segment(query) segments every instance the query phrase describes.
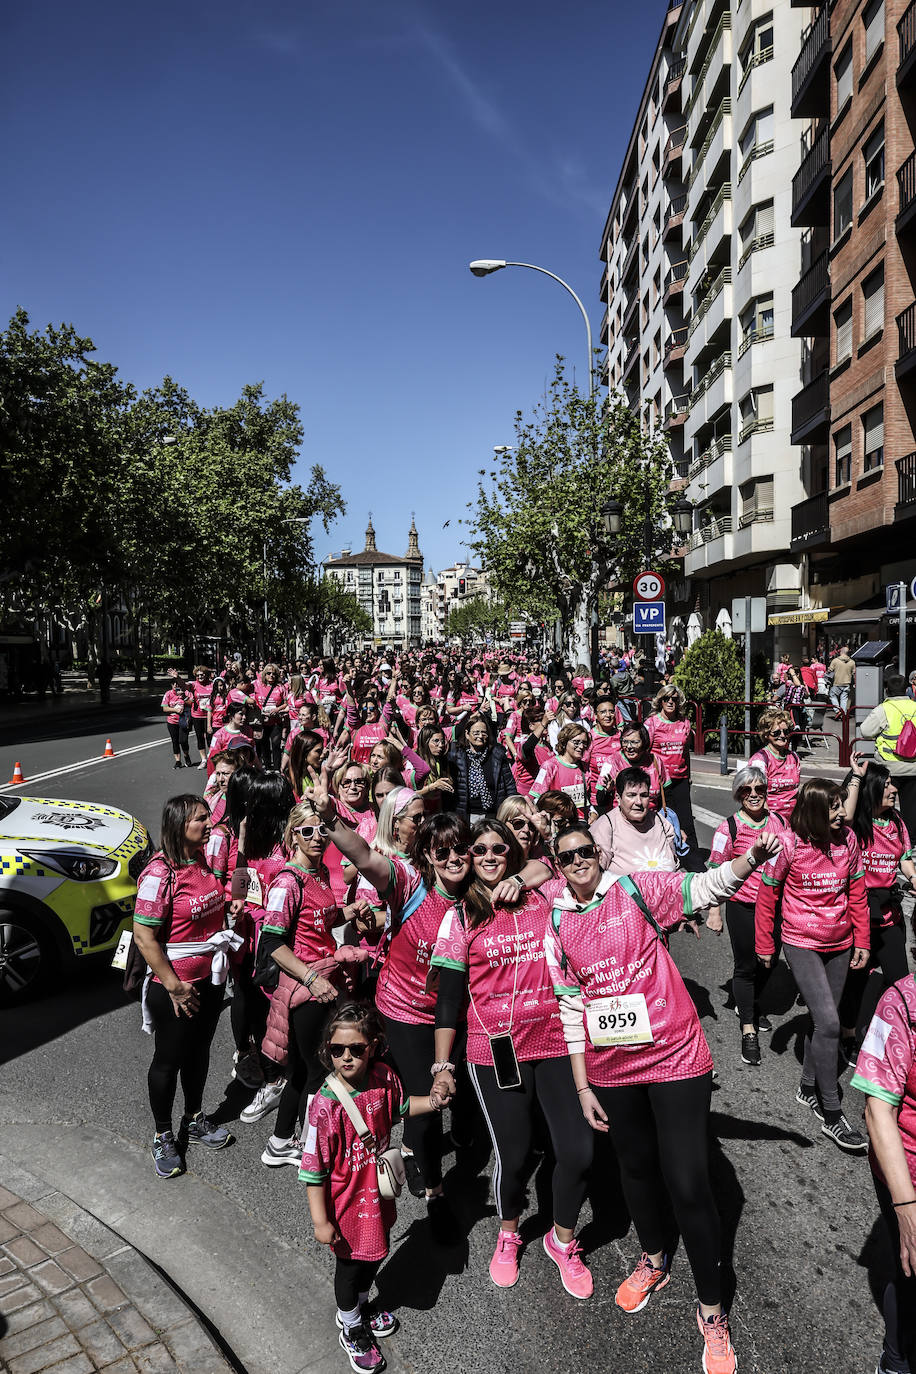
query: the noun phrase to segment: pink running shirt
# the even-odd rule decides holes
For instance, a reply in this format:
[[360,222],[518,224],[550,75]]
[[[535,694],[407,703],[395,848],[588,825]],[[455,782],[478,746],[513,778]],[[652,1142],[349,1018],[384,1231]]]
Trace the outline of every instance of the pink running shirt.
[[691,732],[691,723],[687,720],[669,720],[657,714],[650,717],[646,724],[653,751],[664,763],[667,775],[672,782],[689,778],[689,759],[688,744]]
[[[882,994],[860,1050],[851,1085],[868,1096],[876,1097],[898,1108],[897,1122],[911,1179],[916,1187],[916,983],[912,974],[908,974]],[[874,1151],[870,1147],[869,1160],[874,1175],[881,1181],[885,1181]]]
[[[775,813],[770,813],[764,822],[755,825],[739,811],[734,818],[736,834],[733,842],[727,818],[721,822],[714,833],[707,867],[714,868],[725,862],[744,855],[750,850],[762,833],[770,833],[783,840],[787,833],[787,824]],[[752,905],[756,903],[762,877],[762,866],[757,866],[734,896],[733,900]]]
[[[139,877],[134,917],[137,923],[163,931],[164,943],[186,943],[203,941],[223,928],[225,921],[225,893],[222,883],[210,870],[202,857],[173,869],[162,855],[154,855]],[[182,981],[190,982],[210,978],[212,955],[204,954],[171,960],[172,968]]]
[[[284,935],[293,930],[293,953],[306,964],[334,957],[337,945],[332,932],[341,917],[327,878],[326,871],[313,872],[291,865],[283,869],[274,877],[268,896],[262,930]],[[336,970],[322,976],[334,983],[339,974]]]
[[870,924],[864,884],[864,871],[857,839],[851,830],[844,826],[838,838],[830,844],[829,853],[824,853],[789,829],[781,836],[782,850],[763,867],[755,912],[757,954],[768,956],[774,954],[773,930],[778,894],[782,893],[782,938],[784,943],[801,948],[830,952],[855,947],[870,948]]
[[800,782],[800,760],[797,753],[790,749],[783,759],[767,747],[752,755],[748,763],[747,767],[756,767],[765,773],[767,780],[767,803],[768,809],[780,815],[788,822],[795,804]]

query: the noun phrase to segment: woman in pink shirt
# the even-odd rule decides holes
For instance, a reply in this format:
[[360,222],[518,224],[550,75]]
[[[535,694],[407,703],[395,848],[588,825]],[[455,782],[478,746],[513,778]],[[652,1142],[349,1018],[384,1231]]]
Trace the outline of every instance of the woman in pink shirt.
[[597,700],[595,708],[595,725],[592,731],[588,755],[588,782],[590,807],[597,815],[598,811],[597,791],[599,779],[605,766],[613,755],[620,753],[620,736],[617,728],[616,705],[613,696],[600,696]]
[[581,819],[586,818],[589,809],[588,796],[588,777],[585,759],[589,743],[589,733],[584,726],[570,722],[562,728],[557,738],[556,753],[543,764],[528,795],[535,801],[548,790],[560,790],[572,800]]
[[757,724],[758,733],[765,746],[750,757],[749,766],[762,768],[767,778],[768,808],[789,822],[797,797],[800,780],[800,760],[798,754],[789,746],[794,730],[794,721],[791,713],[771,707],[762,713]]
[[[162,698],[161,708],[165,714],[167,727],[173,749],[175,769],[192,766],[189,754],[189,725],[193,696],[181,675],[176,675],[175,679]],[[182,753],[184,757],[184,765],[182,761]]]
[[848,970],[866,967],[870,947],[869,915],[859,841],[845,823],[843,793],[838,784],[824,779],[811,779],[802,784],[781,851],[763,873],[755,910],[757,956],[769,968],[775,959],[774,927],[780,894],[783,950],[800,992],[809,1009],[813,1030],[806,1038],[800,1086],[795,1099],[823,1120],[822,1132],[848,1153],[867,1149],[866,1139],[852,1127],[841,1111],[837,1077],[840,1027],[838,1008]]
[[505,747],[510,758],[510,764],[519,794],[525,796],[529,794],[540,769],[552,756],[546,731],[549,721],[553,720],[553,714],[546,712],[543,703],[531,696],[520,696],[517,710],[507,723],[505,734]]
[[266,664],[254,684],[254,695],[260,714],[260,724],[255,731],[255,737],[260,757],[265,768],[279,770],[282,742],[288,723],[289,708],[286,690],[282,683],[280,668],[274,664]]
[[213,691],[212,670],[204,665],[199,665],[194,668],[194,676],[189,688],[193,699],[191,711],[191,724],[194,730],[200,757],[198,768],[202,770],[206,765],[205,759],[209,741],[208,728],[210,699]]
[[599,811],[605,809],[609,797],[612,805],[617,805],[616,786],[616,776],[626,768],[637,767],[643,769],[650,777],[650,798],[655,809],[661,809],[663,804],[663,793],[667,785],[668,777],[665,765],[659,756],[653,751],[648,731],[645,726],[632,723],[622,725],[620,736],[620,752],[610,754],[599,777],[596,790]]
[[695,824],[692,810],[690,772],[690,749],[693,733],[692,725],[686,715],[686,699],[680,688],[672,683],[662,688],[653,701],[653,713],[645,723],[654,754],[662,760],[667,776],[665,805],[676,813],[683,834],[692,851],[697,848]]
[[233,741],[242,740],[253,745],[251,731],[247,722],[247,708],[244,703],[230,702],[227,707],[225,724],[216,731],[212,738],[207,761],[208,776],[213,773],[215,755],[232,747]]

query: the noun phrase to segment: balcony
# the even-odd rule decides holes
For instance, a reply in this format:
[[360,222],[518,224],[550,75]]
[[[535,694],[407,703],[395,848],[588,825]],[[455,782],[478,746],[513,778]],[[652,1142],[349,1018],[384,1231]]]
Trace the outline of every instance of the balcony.
[[792,207],[790,222],[793,227],[804,227],[829,224],[829,198],[831,165],[828,127],[825,123],[804,158],[792,180]]
[[830,419],[829,369],[825,369],[792,398],[792,428],[789,442],[794,445],[805,443],[826,442]]
[[608,344],[610,332],[610,314],[607,309],[603,315],[600,328],[600,343],[605,346]]
[[897,174],[899,197],[899,208],[895,225],[898,236],[905,232],[911,225],[916,217],[916,153],[912,153],[898,170]]
[[672,331],[666,346],[664,356],[664,368],[666,369],[675,362],[680,361],[683,357],[688,335],[688,328],[686,325]]
[[912,303],[896,317],[898,329],[898,356],[895,366],[895,374],[898,380],[903,377],[910,374],[916,367],[916,303]]
[[683,222],[687,199],[686,192],[672,199],[668,207],[663,227],[663,239],[666,240],[680,230]]
[[606,304],[609,304],[610,288],[610,269],[609,264],[605,264],[602,274],[599,290],[599,299]]
[[622,267],[620,280],[622,285],[629,281],[632,276],[638,264],[639,248],[639,239],[634,235],[633,241],[628,250]]
[[690,536],[685,564],[685,572],[689,577],[704,568],[711,568],[732,558],[732,517],[724,515],[709,521]]
[[626,341],[624,362],[622,374],[622,378],[624,382],[628,382],[634,366],[639,361],[639,338],[637,334]]
[[752,326],[744,332],[738,350],[738,358],[743,357],[750,347],[764,341],[771,340],[774,336],[774,324],[772,323]]
[[774,50],[772,46],[768,46],[753,53],[746,62],[739,81],[738,90],[739,95],[750,78],[753,71],[758,67],[772,60],[774,55]]
[[829,330],[830,283],[828,255],[826,249],[808,268],[792,291],[791,335],[796,338],[808,336],[825,336]]
[[696,386],[690,397],[689,418],[689,431],[695,433],[718,416],[726,406],[731,404],[733,397],[732,374],[732,355],[730,351],[726,351],[716,358]]
[[663,301],[666,306],[676,296],[682,294],[685,279],[687,274],[688,266],[687,259],[672,265],[666,277],[665,282]]
[[711,194],[728,175],[733,139],[730,99],[723,99],[701,147],[695,152],[688,181],[688,212],[693,219],[706,192]]
[[671,398],[665,406],[663,428],[668,430],[677,425],[683,424],[687,414],[689,398],[686,393]]
[[916,514],[916,452],[907,455],[897,460],[896,464],[898,480],[898,490],[897,505],[895,513],[895,518],[908,517]]
[[692,81],[690,95],[685,107],[688,117],[691,144],[695,142],[721,98],[729,90],[732,52],[731,14],[727,10],[722,16],[712,36],[708,51],[702,67]]
[[829,542],[830,530],[827,493],[823,492],[800,502],[791,509],[791,536],[790,545],[792,552],[799,552]]
[[897,88],[902,88],[911,84],[916,76],[916,0],[912,0],[897,25],[899,44],[899,58],[896,79]]
[[631,327],[636,321],[639,304],[639,297],[638,292],[634,289],[633,293],[625,307],[621,323],[621,331],[625,338],[633,332]]
[[683,78],[686,67],[686,57],[681,57],[673,62],[668,70],[662,100],[662,112],[667,113],[678,113],[681,109],[681,98]]
[[673,167],[680,162],[687,133],[687,124],[673,130],[666,143],[663,158],[662,175],[667,176],[673,172]]
[[830,59],[832,51],[832,42],[830,30],[830,0],[826,0],[803,39],[800,54],[792,69],[792,88],[791,115],[795,118],[812,118],[830,113]]

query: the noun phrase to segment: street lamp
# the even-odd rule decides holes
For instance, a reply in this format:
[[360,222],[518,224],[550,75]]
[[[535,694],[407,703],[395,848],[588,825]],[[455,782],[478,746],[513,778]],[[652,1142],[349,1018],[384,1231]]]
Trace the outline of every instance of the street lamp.
[[592,337],[589,318],[582,301],[568,283],[554,273],[533,264],[500,260],[474,260],[469,265],[469,269],[474,276],[483,278],[507,267],[521,267],[544,274],[562,286],[576,302],[585,323],[587,338],[587,372],[589,388],[589,398],[593,399],[594,389]]

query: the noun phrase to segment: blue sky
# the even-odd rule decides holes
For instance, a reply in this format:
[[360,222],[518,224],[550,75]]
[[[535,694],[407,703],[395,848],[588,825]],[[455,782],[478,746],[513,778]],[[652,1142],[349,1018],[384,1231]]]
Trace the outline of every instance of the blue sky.
[[461,556],[459,518],[494,445],[513,441],[513,416],[537,403],[559,351],[584,372],[585,328],[572,300],[549,279],[516,268],[479,281],[466,270],[471,258],[492,257],[534,262],[566,278],[585,301],[598,342],[601,232],[663,14],[663,3],[638,6],[583,0],[567,9],[540,0],[448,5],[419,0],[330,0],[251,4],[166,0],[155,7],[39,0],[7,10],[0,68],[5,170],[3,317],[22,304],[35,326],[70,321],[140,389],[170,374],[204,404],[231,404],[244,383],[263,380],[269,395],[285,392],[300,405],[306,434],[299,469],[320,461],[343,488],[349,511],[328,536],[316,531],[316,554],[361,542],[370,507],[380,549],[402,554],[414,510],[428,567],[439,568]]

